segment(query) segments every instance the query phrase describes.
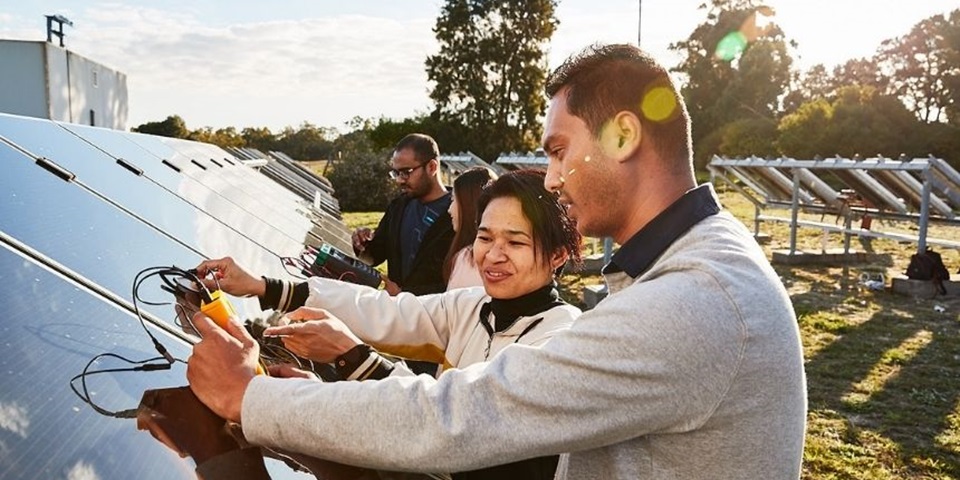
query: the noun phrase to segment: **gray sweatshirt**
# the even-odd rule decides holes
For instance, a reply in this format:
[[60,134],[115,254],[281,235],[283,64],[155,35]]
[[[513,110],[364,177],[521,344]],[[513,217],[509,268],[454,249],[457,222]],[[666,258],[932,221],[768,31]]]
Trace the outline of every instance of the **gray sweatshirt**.
[[623,273],[607,275],[610,295],[541,348],[512,344],[490,361],[446,372],[439,377],[394,377],[374,382],[344,382],[332,384],[257,376],[250,384],[242,402],[243,431],[249,441],[355,465],[390,470],[459,471],[563,452],[557,478],[584,479],[792,479],[799,478],[806,413],[805,383],[797,323],[788,295],[760,249],[742,224],[725,212],[700,221],[673,242],[635,279]]

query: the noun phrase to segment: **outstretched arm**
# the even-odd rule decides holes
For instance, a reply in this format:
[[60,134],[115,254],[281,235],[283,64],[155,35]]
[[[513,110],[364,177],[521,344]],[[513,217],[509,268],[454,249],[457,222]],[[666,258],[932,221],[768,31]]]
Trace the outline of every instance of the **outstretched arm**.
[[[231,295],[238,296],[263,296],[266,292],[266,281],[262,278],[253,276],[245,270],[230,257],[203,261],[196,267],[199,277],[203,280],[206,287],[210,289],[219,289]],[[206,278],[211,272],[215,278]]]

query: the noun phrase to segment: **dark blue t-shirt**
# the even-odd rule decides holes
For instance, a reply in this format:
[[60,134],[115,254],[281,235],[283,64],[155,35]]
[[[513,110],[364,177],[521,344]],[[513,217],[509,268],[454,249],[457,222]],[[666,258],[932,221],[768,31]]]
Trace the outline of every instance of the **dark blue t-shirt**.
[[422,241],[427,231],[440,216],[449,209],[451,201],[451,196],[449,192],[436,200],[425,204],[416,199],[409,201],[404,209],[401,224],[400,240],[401,258],[401,278],[405,278],[409,273]]

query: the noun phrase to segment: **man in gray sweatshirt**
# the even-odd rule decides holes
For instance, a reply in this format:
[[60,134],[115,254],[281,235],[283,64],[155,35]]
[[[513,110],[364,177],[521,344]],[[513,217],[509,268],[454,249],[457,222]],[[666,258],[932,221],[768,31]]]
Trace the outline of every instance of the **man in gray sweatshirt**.
[[254,376],[257,346],[235,322],[223,330],[199,315],[195,321],[203,336],[189,362],[188,377],[197,396],[217,414],[241,424],[248,441],[350,464],[382,469],[428,472],[459,471],[562,452],[557,478],[582,479],[792,479],[799,478],[805,426],[806,400],[802,355],[795,315],[784,287],[745,227],[721,209],[710,185],[697,187],[693,173],[689,120],[683,101],[665,69],[633,45],[594,46],[567,60],[547,81],[551,100],[542,143],[550,161],[545,185],[558,194],[584,235],[611,236],[621,247],[603,271],[610,295],[542,347],[508,346],[492,361],[445,372],[438,380],[425,376],[329,384],[308,380]]

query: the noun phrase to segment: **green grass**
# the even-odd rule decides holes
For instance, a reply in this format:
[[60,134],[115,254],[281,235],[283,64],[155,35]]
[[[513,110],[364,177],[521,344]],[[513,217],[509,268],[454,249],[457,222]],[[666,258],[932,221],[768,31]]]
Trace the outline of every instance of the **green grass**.
[[[917,245],[877,239],[864,246],[854,239],[852,248],[891,255],[890,262],[877,257],[872,263],[843,266],[774,266],[791,295],[797,314],[805,353],[809,407],[802,479],[960,479],[960,297],[917,298],[861,289],[858,283],[860,273],[883,273],[888,281],[904,272]],[[754,208],[736,193],[720,192],[722,203],[752,230]],[[562,281],[564,298],[580,305],[583,286],[601,282],[597,276],[565,275]],[[789,248],[789,228],[787,224],[763,223],[760,231],[771,235],[771,242],[763,247],[770,256],[773,250]],[[820,251],[824,235],[818,230],[800,229],[797,241],[800,250]],[[954,227],[933,226],[929,232],[930,237],[960,240],[960,232]],[[376,224],[379,214],[345,214],[348,225]],[[960,251],[942,250],[944,261],[953,274],[960,263]],[[875,219],[874,227],[916,233],[915,224],[886,222],[880,226]],[[827,236],[828,248],[842,248],[842,238],[838,235]],[[835,218],[804,215],[810,219],[832,224]],[[789,217],[789,212],[782,211],[770,212]],[[945,309],[944,313],[935,312],[935,305]]]
[[383,212],[355,212],[351,213],[344,213],[343,218],[348,230],[352,231],[357,228],[364,227],[375,229],[383,215]]

